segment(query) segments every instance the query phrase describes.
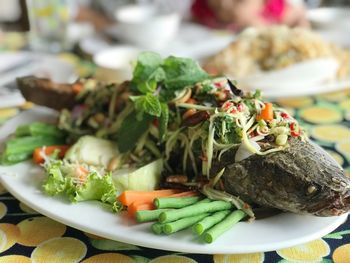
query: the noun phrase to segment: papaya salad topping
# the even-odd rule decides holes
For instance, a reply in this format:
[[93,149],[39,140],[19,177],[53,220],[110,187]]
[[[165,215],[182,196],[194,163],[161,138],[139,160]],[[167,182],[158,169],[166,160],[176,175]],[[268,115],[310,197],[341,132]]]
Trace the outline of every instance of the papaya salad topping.
[[202,175],[212,178],[211,169],[214,160],[219,160],[223,154],[234,147],[238,147],[234,162],[238,162],[254,154],[263,155],[285,149],[288,145],[288,140],[292,137],[303,138],[303,134],[296,120],[285,111],[268,102],[262,100],[260,91],[244,93],[239,89],[233,81],[225,77],[210,77],[194,60],[170,56],[164,60],[157,53],[145,52],[140,54],[134,68],[132,80],[121,85],[103,85],[93,80],[88,80],[83,83],[83,88],[79,90],[78,97],[80,103],[71,111],[66,110],[61,113],[59,127],[67,131],[73,137],[89,134],[102,138],[116,141],[120,154],[119,166],[115,168],[134,166],[139,167],[157,158],[164,158],[166,162],[166,173],[171,174],[181,173],[185,174]]

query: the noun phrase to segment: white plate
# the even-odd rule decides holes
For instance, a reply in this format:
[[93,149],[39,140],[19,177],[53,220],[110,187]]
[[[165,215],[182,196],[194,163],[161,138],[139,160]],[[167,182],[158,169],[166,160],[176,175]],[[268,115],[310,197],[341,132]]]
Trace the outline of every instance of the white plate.
[[319,94],[319,93],[332,92],[350,87],[350,78],[341,80],[337,80],[336,77],[337,71],[339,67],[339,63],[333,58],[321,58],[313,59],[298,63],[282,69],[270,71],[252,75],[241,79],[237,79],[239,86],[246,90],[251,90],[260,89],[263,93],[265,97],[273,98],[295,96]]
[[[150,224],[136,224],[122,215],[116,215],[105,209],[96,202],[83,202],[76,204],[72,204],[63,197],[49,197],[41,191],[41,183],[44,175],[29,161],[8,167],[0,167],[0,180],[4,187],[19,200],[44,215],[74,228],[107,238],[142,246],[159,249],[184,252],[208,254],[248,253],[274,250],[289,247],[319,238],[332,231],[346,220],[347,215],[325,218],[310,216],[303,216],[287,213],[280,214],[266,219],[255,221],[251,223],[243,222],[239,223],[233,228],[220,237],[214,244],[206,244],[199,242],[189,230],[183,231],[170,236],[156,236],[150,230]],[[0,140],[3,141],[18,125],[36,120],[53,120],[53,113],[41,108],[37,108],[21,114],[7,122],[0,130]]]

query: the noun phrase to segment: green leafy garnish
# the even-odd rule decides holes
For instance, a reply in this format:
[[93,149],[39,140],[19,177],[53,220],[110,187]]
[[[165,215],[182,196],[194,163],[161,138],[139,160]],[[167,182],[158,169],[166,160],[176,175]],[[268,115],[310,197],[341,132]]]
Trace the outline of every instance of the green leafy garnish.
[[111,205],[111,208],[116,206],[116,190],[112,180],[111,172],[103,175],[100,174],[96,171],[90,171],[86,169],[83,174],[78,170],[82,168],[77,164],[70,163],[63,161],[52,160],[50,163],[46,164],[45,169],[47,173],[47,178],[43,185],[45,192],[50,195],[56,195],[62,193],[69,197],[71,202],[77,202],[91,200],[96,200]]
[[134,69],[132,83],[137,86],[137,90],[141,93],[144,94],[149,92],[153,92],[156,88],[157,82],[161,81],[165,79],[165,74],[161,67],[163,61],[160,55],[156,53],[152,52],[142,52],[138,57],[137,63]]
[[148,113],[148,114],[153,116],[160,117],[161,113],[161,106],[160,102],[158,98],[149,93],[148,94],[139,96],[132,96],[130,99],[134,102],[136,111],[138,112],[138,116],[142,117],[143,113]]
[[164,60],[162,67],[166,75],[164,83],[166,89],[175,90],[183,89],[185,86],[191,85],[209,78],[209,75],[200,67],[198,63],[191,59],[187,58],[182,58],[171,56]]
[[176,92],[184,88],[189,85],[193,85],[198,82],[209,78],[208,74],[199,66],[197,62],[187,58],[182,58],[171,56],[163,60],[160,55],[153,52],[144,52],[139,55],[133,73],[133,78],[131,82],[136,94],[130,98],[134,103],[135,111],[124,120],[118,133],[118,147],[121,152],[125,152],[130,150],[135,146],[137,141],[147,129],[151,121],[150,116],[158,117],[159,121],[159,140],[163,141],[167,132],[167,128],[169,120],[169,115],[168,102],[176,96]]
[[117,142],[118,148],[121,153],[124,153],[134,148],[137,143],[139,138],[148,130],[150,124],[153,119],[153,117],[148,114],[144,114],[140,120],[137,116],[137,112],[133,111],[125,118],[118,132],[118,137]]

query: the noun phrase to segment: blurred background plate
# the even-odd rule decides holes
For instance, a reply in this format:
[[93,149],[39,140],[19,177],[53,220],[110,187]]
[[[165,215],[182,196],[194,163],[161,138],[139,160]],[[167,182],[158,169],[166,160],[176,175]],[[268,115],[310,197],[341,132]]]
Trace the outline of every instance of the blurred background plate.
[[335,91],[350,87],[350,78],[341,80],[336,79],[337,72],[339,65],[337,61],[333,58],[320,58],[318,59],[313,59],[309,60],[289,66],[283,69],[270,71],[242,78],[237,80],[241,87],[246,90],[251,90],[260,89],[266,97],[273,98],[308,95]]
[[350,32],[350,7],[324,7],[308,10],[307,15],[313,29],[317,32],[322,35],[323,38],[336,44],[347,47],[350,47],[350,40],[349,36]]
[[73,65],[61,59],[56,56],[22,51],[24,52],[6,52],[0,53],[0,59],[1,63],[0,68],[0,95],[1,99],[0,108],[15,106],[23,104],[25,101],[17,88],[15,81],[16,78],[28,75],[34,75],[38,77],[48,78],[58,83],[71,83],[76,80],[77,76]]

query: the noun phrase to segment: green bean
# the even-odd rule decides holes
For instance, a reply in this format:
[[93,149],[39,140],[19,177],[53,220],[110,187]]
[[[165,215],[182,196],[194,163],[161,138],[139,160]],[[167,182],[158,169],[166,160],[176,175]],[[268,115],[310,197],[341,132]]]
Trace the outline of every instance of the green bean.
[[154,233],[159,235],[163,233],[163,228],[164,224],[157,222],[153,224],[152,224],[151,228]]
[[154,205],[158,208],[181,208],[186,206],[191,205],[199,201],[201,198],[197,196],[194,196],[190,197],[171,197],[155,198],[154,201]]
[[204,218],[204,219],[197,223],[193,226],[193,230],[196,234],[200,235],[206,230],[210,228],[224,219],[231,211],[229,210],[225,210],[223,211],[219,211],[210,216]]
[[175,221],[182,218],[187,217],[193,216],[209,212],[213,212],[230,209],[232,206],[232,204],[228,202],[222,201],[212,201],[214,202],[206,203],[201,203],[199,202],[195,204],[182,208],[174,210],[162,212],[159,216],[159,222],[164,223]]
[[28,152],[26,152],[13,154],[6,155],[8,154],[3,154],[1,157],[1,164],[6,165],[10,165],[15,164],[22,161],[29,159],[32,155],[32,151]]
[[189,217],[183,218],[173,222],[167,223],[164,224],[163,228],[163,232],[168,235],[186,228],[191,226],[197,222],[210,215],[208,214],[210,213],[204,213],[206,214],[201,214]]
[[161,212],[167,211],[169,209],[159,209],[155,210],[145,210],[137,211],[136,214],[136,219],[138,222],[142,222],[155,221],[157,220]]
[[60,137],[58,138],[64,137],[64,132],[58,129],[55,125],[44,123],[39,122],[35,122],[30,124],[18,126],[16,129],[15,133],[16,137],[21,137],[30,135],[35,136],[43,136],[56,137]]
[[8,155],[20,153],[34,151],[34,149],[39,147],[52,145],[63,144],[64,140],[60,138],[53,137],[39,136],[24,136],[26,137],[22,137],[11,139],[6,142],[5,155]]
[[211,243],[219,236],[229,229],[238,222],[246,216],[246,214],[241,210],[236,210],[229,215],[223,220],[219,223],[214,226],[204,233],[204,238],[205,242],[210,243]]

